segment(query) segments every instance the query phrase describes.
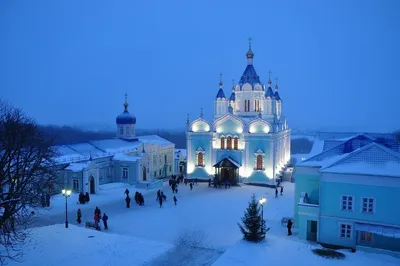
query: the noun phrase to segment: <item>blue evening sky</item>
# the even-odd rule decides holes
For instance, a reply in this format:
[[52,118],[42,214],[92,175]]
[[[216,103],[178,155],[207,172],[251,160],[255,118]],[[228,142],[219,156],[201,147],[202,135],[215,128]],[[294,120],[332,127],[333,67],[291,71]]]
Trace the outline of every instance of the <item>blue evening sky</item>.
[[0,97],[23,109],[40,123],[49,124],[91,125],[98,124],[113,125],[116,116],[122,111],[125,91],[129,94],[130,111],[137,115],[137,128],[173,128],[184,127],[187,112],[192,120],[199,116],[201,106],[207,119],[212,117],[214,99],[218,89],[219,73],[223,73],[225,93],[230,96],[233,78],[237,81],[246,67],[247,37],[253,37],[254,65],[263,82],[267,83],[269,70],[279,78],[280,94],[283,100],[283,111],[288,119],[289,126],[305,129],[322,129],[380,131],[391,131],[399,128],[400,97],[400,1],[396,0],[269,1],[200,0],[160,1],[47,0],[29,1],[1,0],[0,5]]

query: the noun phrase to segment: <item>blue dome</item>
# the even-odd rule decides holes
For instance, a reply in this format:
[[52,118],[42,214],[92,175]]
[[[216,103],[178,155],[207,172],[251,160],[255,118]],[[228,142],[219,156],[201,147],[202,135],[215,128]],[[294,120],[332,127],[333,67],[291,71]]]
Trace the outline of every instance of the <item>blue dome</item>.
[[280,95],[279,94],[277,90],[274,95],[274,96],[277,101],[281,101]]
[[261,83],[259,76],[257,74],[253,65],[247,65],[247,66],[243,74],[242,75],[240,80],[239,83],[241,86],[246,83],[248,83],[252,85],[253,86],[258,83],[262,84]]
[[222,89],[221,87],[218,91],[217,96],[216,94],[216,98],[225,98],[225,95],[223,90]]
[[230,101],[235,101],[235,97],[236,99],[235,94],[233,91],[230,97]]
[[135,116],[130,114],[126,109],[124,112],[117,116],[116,121],[117,124],[136,124],[136,118]]
[[269,86],[265,93],[265,97],[267,97],[274,98],[274,94],[271,87]]

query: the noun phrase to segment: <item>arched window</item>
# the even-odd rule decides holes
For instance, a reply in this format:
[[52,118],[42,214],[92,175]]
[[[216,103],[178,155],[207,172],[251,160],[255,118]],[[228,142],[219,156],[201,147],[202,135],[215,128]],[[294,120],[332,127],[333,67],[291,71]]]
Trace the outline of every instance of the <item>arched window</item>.
[[223,149],[225,148],[225,137],[221,137],[220,140],[221,143],[220,148]]
[[227,148],[228,150],[232,149],[232,138],[233,137],[229,136],[227,138]]
[[198,154],[197,163],[198,166],[204,166],[204,160],[203,153],[199,152]]
[[257,155],[256,160],[256,169],[263,169],[263,160],[262,155]]
[[238,150],[238,137],[234,137],[234,150]]

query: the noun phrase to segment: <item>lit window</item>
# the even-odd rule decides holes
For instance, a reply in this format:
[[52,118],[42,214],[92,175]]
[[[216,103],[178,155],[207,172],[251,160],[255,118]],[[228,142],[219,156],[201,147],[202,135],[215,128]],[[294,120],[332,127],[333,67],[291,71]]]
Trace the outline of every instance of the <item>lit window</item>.
[[342,202],[341,206],[341,210],[350,211],[354,210],[353,209],[353,197],[351,196],[342,196],[342,198],[341,202]]
[[122,175],[123,178],[127,179],[128,177],[128,168],[123,168]]
[[340,236],[341,238],[350,239],[351,237],[352,229],[352,225],[348,224],[340,224]]
[[226,138],[222,137],[220,139],[221,145],[220,143],[220,148],[223,149],[225,148],[225,139]]
[[234,150],[238,150],[238,137],[235,137],[234,140]]
[[227,138],[227,148],[228,150],[232,149],[232,138],[233,137],[229,136]]
[[372,242],[372,233],[363,231],[361,231],[360,240],[364,242]]
[[202,152],[200,152],[198,153],[197,164],[199,166],[204,166],[204,156]]
[[372,198],[363,198],[362,201],[362,212],[364,213],[368,213],[373,214],[374,212],[374,199]]
[[257,155],[256,160],[256,169],[263,169],[263,160],[262,155]]

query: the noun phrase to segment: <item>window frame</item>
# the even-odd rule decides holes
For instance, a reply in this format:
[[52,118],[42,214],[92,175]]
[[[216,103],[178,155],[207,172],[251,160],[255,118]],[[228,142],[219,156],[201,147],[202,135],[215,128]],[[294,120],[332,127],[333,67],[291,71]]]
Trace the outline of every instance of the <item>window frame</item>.
[[74,191],[78,191],[80,189],[79,186],[80,188],[79,184],[79,180],[76,178],[74,178],[73,181],[73,189]]
[[[340,199],[341,199],[340,203],[340,207],[341,211],[345,211],[352,212],[354,211],[354,196],[350,195],[342,195]],[[351,209],[349,209],[349,198],[351,198]],[[344,204],[345,202],[345,208],[343,208]],[[344,199],[346,196],[346,200]]]
[[239,143],[239,139],[236,135],[233,139],[233,150],[238,150],[239,148],[239,144],[238,146]]
[[[339,235],[341,239],[351,240],[352,239],[353,231],[353,225],[349,223],[339,223]],[[343,234],[342,230],[345,230]]]
[[364,231],[360,231],[360,242],[367,243],[372,243],[373,241],[373,233]]
[[[375,209],[376,199],[371,197],[362,197],[361,200],[361,213],[366,214],[375,214]],[[364,211],[364,200],[368,200],[367,201],[366,211]],[[370,204],[370,200],[372,200],[372,203],[370,207]],[[371,206],[371,211],[369,211],[369,210]]]

